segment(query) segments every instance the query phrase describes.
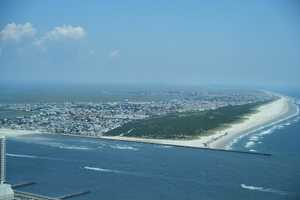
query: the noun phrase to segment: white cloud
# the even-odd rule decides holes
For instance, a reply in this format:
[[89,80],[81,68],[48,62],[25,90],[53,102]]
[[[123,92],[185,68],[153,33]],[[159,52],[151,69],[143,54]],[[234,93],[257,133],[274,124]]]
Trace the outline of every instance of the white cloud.
[[48,32],[42,37],[34,42],[37,46],[42,46],[46,41],[61,40],[65,39],[72,40],[79,40],[85,37],[86,33],[86,32],[83,28],[79,26],[63,25],[64,26],[59,26]]
[[70,39],[77,40],[83,38],[86,34],[85,30],[81,27],[80,26],[74,27],[70,25],[64,25],[60,27],[55,27],[52,31],[48,32],[45,37],[48,39],[52,40],[65,39]]
[[[13,41],[17,42],[22,41],[22,40],[27,38],[31,38],[31,44],[33,44],[37,46],[41,49],[45,51],[47,50],[47,45],[45,44],[49,41],[54,41],[69,40],[76,41],[81,39],[85,37],[86,35],[86,31],[80,26],[64,25],[55,27],[51,30],[39,36],[36,36],[37,31],[33,26],[31,23],[28,22],[23,24],[10,23],[5,26],[2,30],[0,28],[0,42],[3,41]],[[2,54],[2,50],[0,48],[0,55]],[[91,52],[92,55],[95,52]]]
[[1,40],[6,41],[12,40],[17,42],[23,39],[24,38],[34,37],[36,33],[36,29],[31,25],[33,24],[26,22],[28,23],[22,24],[18,24],[12,23],[8,24],[1,30],[0,35]]
[[120,56],[120,50],[118,49],[116,49],[114,50],[109,53],[109,57],[111,58],[115,58]]

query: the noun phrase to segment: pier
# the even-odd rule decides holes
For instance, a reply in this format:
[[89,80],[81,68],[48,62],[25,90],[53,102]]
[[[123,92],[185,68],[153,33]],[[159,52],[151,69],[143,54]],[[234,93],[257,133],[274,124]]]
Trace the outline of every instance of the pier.
[[[195,149],[209,151],[216,151],[230,153],[235,153],[252,155],[263,156],[272,156],[272,154],[270,153],[259,152],[247,151],[238,150],[222,149],[216,148],[202,147],[183,145],[174,144],[170,144],[158,143],[149,141],[129,140],[120,138],[114,139],[116,138],[111,138],[100,136],[85,136],[81,135],[65,134],[60,134],[60,136],[70,137],[85,138],[110,141],[118,141],[131,143],[135,143],[140,144],[140,143],[144,144],[159,145],[175,147],[189,149]],[[54,135],[52,134],[47,134],[50,135]]]
[[57,198],[57,199],[61,199],[62,200],[71,198],[83,195],[90,193],[90,191],[81,191],[83,192],[79,192],[71,194],[64,195]]
[[20,190],[14,190],[14,196],[15,200],[62,200],[69,199],[75,197],[76,197],[90,193],[90,191],[85,191],[68,194],[58,197],[51,197],[43,195],[36,194],[28,192],[18,191]]
[[19,187],[24,187],[36,184],[35,182],[23,182],[21,183],[20,183],[12,185],[12,189],[21,188]]
[[61,200],[59,199],[50,197],[42,195],[35,194],[27,192],[20,191],[16,190],[14,190],[14,196],[15,200]]
[[[204,147],[190,146],[186,145],[168,144],[159,143],[148,141],[133,141],[117,138],[119,139],[100,137],[93,137],[95,138],[103,140],[112,141],[119,141],[133,143],[139,143],[157,145],[169,146],[173,147],[189,149],[195,149],[209,151],[216,151],[230,153],[246,154],[250,155],[263,156],[272,156],[272,154],[271,153],[257,152],[248,151],[236,150],[231,150],[214,148]],[[75,136],[77,137],[81,137],[82,136]],[[82,137],[83,139],[84,137],[84,136]]]

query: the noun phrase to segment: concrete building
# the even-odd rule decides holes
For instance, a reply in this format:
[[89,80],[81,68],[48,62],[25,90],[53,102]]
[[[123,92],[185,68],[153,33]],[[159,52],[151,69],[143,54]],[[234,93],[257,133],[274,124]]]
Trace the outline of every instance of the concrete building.
[[6,179],[6,148],[5,137],[0,137],[0,200],[13,200],[14,198],[14,193],[10,185],[5,183]]
[[0,184],[0,199],[3,200],[13,200],[14,198],[14,193],[10,185],[8,184]]

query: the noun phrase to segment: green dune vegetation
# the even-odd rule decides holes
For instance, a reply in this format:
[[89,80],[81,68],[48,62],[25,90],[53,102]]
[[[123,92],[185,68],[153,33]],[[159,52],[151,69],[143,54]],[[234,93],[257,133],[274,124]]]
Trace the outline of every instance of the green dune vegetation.
[[256,111],[256,108],[267,102],[257,102],[248,104],[222,107],[214,110],[201,111],[187,112],[173,113],[162,116],[158,116],[142,120],[136,120],[123,125],[123,126],[116,128],[105,133],[105,136],[117,136],[136,137],[158,139],[192,139],[198,136],[210,134],[214,130],[228,126],[231,123],[246,119],[247,115],[251,113]]

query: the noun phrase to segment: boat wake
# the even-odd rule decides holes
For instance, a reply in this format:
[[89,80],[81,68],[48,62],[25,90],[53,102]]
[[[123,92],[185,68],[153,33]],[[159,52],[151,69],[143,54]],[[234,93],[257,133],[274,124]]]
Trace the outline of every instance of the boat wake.
[[93,167],[85,166],[84,169],[89,170],[102,172],[107,173],[111,173],[122,174],[135,175],[135,174],[130,172],[118,170],[110,169],[95,167]]
[[6,156],[15,158],[19,158],[34,159],[46,160],[57,161],[66,161],[70,162],[71,160],[62,159],[58,158],[49,157],[41,156],[32,155],[20,154],[16,154],[6,153]]
[[110,173],[117,174],[134,176],[146,178],[151,178],[151,179],[155,178],[164,180],[180,182],[190,182],[199,184],[203,184],[202,183],[195,179],[183,178],[172,177],[163,175],[151,174],[149,174],[134,172],[120,170],[103,168],[97,167],[86,166],[82,168],[86,169],[84,170],[89,170],[98,172],[103,173]]
[[262,192],[274,193],[282,195],[287,195],[288,193],[283,191],[277,190],[271,188],[267,188],[255,186],[248,185],[242,184],[241,185],[240,184],[241,188],[249,190],[257,191]]
[[15,154],[11,154],[7,153],[6,156],[11,157],[22,158],[26,158],[35,159],[39,157],[37,156],[29,155]]

